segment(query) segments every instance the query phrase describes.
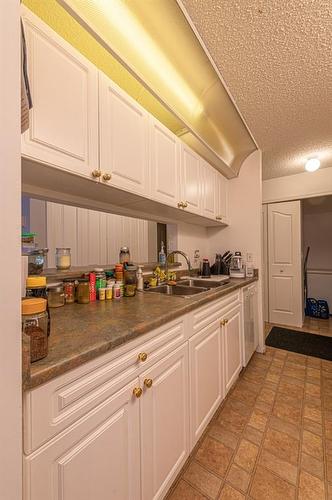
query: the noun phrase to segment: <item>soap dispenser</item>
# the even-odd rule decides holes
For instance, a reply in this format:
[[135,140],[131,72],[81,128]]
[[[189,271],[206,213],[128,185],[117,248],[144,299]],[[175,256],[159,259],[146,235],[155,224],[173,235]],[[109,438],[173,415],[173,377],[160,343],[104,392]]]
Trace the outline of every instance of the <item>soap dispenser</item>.
[[166,263],[166,255],[164,243],[162,240],[161,245],[161,249],[159,253],[159,264],[161,265],[165,265]]
[[137,278],[137,289],[139,290],[143,290],[144,288],[143,270],[143,266],[138,265]]

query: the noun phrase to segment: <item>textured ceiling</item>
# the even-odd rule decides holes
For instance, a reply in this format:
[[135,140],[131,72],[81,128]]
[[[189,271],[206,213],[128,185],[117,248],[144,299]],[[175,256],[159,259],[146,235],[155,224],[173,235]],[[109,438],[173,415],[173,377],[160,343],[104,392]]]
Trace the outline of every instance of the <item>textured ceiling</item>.
[[307,157],[316,156],[321,159],[321,167],[332,167],[332,0],[181,0],[182,5],[189,15],[228,87],[263,153],[263,178],[272,178],[302,172]]

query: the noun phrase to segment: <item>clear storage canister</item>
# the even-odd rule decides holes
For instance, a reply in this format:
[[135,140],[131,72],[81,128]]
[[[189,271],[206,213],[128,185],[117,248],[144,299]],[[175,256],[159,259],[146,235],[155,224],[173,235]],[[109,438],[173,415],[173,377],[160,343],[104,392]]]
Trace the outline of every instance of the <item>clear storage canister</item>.
[[134,265],[127,265],[124,275],[125,280],[124,287],[124,294],[126,297],[130,297],[135,296],[137,287],[137,267]]
[[47,300],[42,298],[28,298],[22,300],[22,331],[30,337],[30,358],[31,362],[37,361],[47,356],[48,352],[48,314],[46,309],[47,307]]
[[48,286],[47,291],[48,289],[48,304],[50,308],[55,308],[59,307],[64,306],[65,302],[65,297],[63,285],[62,283],[55,283],[57,284],[52,284]]
[[55,257],[56,263],[56,268],[59,270],[65,270],[70,269],[71,265],[71,249],[69,248],[56,248],[56,253]]

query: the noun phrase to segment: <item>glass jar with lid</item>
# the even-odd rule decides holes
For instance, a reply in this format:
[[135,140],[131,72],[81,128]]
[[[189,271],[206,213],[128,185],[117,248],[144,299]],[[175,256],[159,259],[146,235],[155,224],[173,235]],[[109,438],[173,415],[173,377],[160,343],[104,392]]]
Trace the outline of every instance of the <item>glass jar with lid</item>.
[[89,279],[85,278],[78,279],[78,283],[76,292],[77,298],[77,302],[80,304],[88,304],[90,301],[90,286]]
[[65,296],[64,292],[63,283],[56,283],[48,285],[47,289],[48,293],[48,306],[51,308],[55,308],[59,307],[64,306],[65,302]]
[[122,246],[124,247],[121,247],[119,255],[119,262],[122,264],[126,266],[130,261],[130,252],[128,247],[126,246]]
[[22,300],[22,332],[30,337],[30,358],[31,362],[37,361],[47,356],[48,352],[48,337],[49,319],[47,309],[47,300],[43,298],[27,298]]
[[69,279],[64,279],[63,284],[64,290],[65,302],[66,304],[70,304],[75,302],[75,283],[74,279],[68,278]]
[[59,270],[66,270],[70,269],[71,265],[71,249],[69,248],[56,248],[56,256],[55,254],[56,268]]
[[46,280],[46,276],[28,276],[26,279],[26,296],[29,297],[34,297],[47,298]]
[[126,268],[124,275],[125,282],[124,285],[124,295],[127,297],[131,297],[135,296],[137,287],[137,267],[134,265],[129,264]]

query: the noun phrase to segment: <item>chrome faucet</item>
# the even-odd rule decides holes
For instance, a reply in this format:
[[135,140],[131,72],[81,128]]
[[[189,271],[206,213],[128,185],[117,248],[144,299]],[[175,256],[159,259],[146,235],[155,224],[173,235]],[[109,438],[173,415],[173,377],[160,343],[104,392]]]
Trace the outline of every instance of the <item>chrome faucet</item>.
[[166,256],[165,268],[166,276],[166,281],[168,278],[168,270],[169,258],[174,255],[178,254],[182,256],[186,261],[188,267],[189,277],[190,275],[192,270],[192,266],[189,258],[187,254],[179,250],[175,250],[171,252]]

